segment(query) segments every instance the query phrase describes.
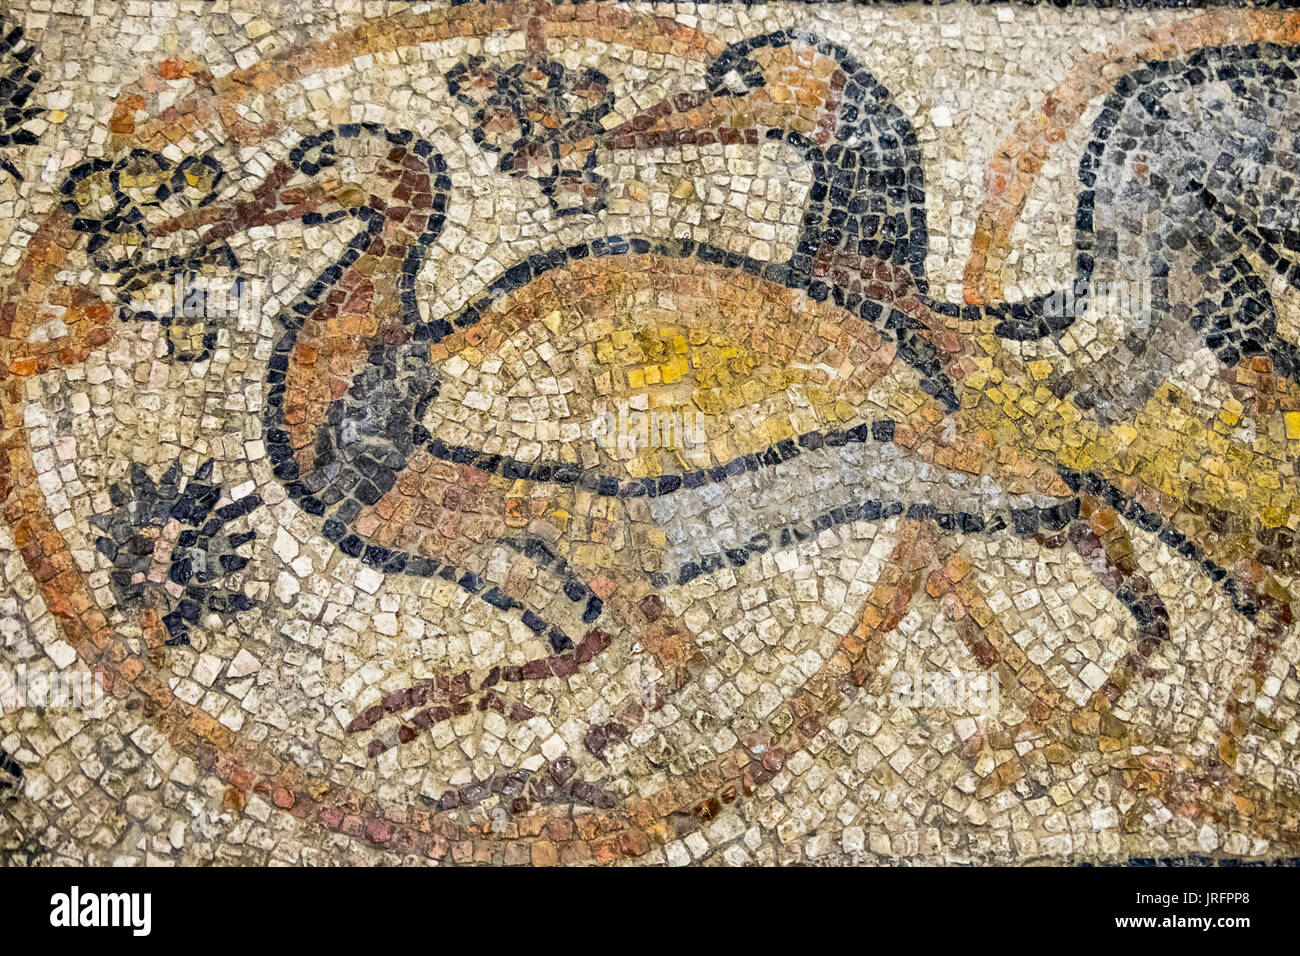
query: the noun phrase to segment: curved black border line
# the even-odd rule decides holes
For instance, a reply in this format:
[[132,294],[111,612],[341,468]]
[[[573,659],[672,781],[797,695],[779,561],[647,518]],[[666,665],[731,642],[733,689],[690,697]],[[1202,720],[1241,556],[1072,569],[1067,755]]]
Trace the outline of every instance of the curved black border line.
[[[797,250],[786,263],[765,262],[705,243],[613,236],[533,255],[505,270],[487,291],[448,320],[420,321],[414,279],[443,227],[451,185],[445,161],[427,140],[369,123],[352,123],[303,138],[290,154],[290,163],[311,174],[307,152],[338,137],[381,134],[429,161],[434,210],[425,232],[408,248],[399,279],[401,317],[417,350],[479,322],[494,303],[544,274],[579,259],[646,253],[699,260],[752,274],[805,293],[818,302],[829,298],[855,315],[895,333],[901,356],[921,372],[928,392],[950,411],[958,404],[935,357],[905,350],[907,332],[915,322],[895,309],[812,278],[811,257],[823,243],[831,174],[840,146],[821,149],[799,134],[770,129],[765,135],[802,149],[814,169],[814,190]],[[337,262],[328,267],[276,318],[286,332],[276,344],[267,375],[266,439],[275,475],[305,512],[324,518],[322,533],[346,554],[385,572],[445,578],[499,608],[523,611],[524,623],[538,633],[548,632],[556,649],[573,645],[566,635],[472,572],[442,561],[368,543],[350,529],[362,506],[374,504],[392,486],[403,463],[369,464],[365,475],[354,462],[333,455],[346,485],[341,491],[321,467],[301,475],[283,421],[284,384],[290,353],[305,319],[375,238],[383,224],[382,212],[360,206],[337,215],[352,215],[364,224]],[[900,171],[902,181],[892,181],[895,209],[916,214],[887,250],[889,258],[910,268],[923,290],[926,234],[919,148],[913,130],[888,93],[843,48],[794,29],[749,38],[730,47],[711,64],[706,76],[715,87],[733,70],[752,83],[761,81],[747,55],[755,49],[798,40],[836,58],[858,92],[844,98],[858,124],[839,131],[844,139],[880,122],[888,132],[874,145],[884,161],[875,168]],[[586,472],[571,463],[528,462],[447,443],[418,424],[420,409],[413,409],[412,439],[437,459],[471,466],[506,478],[574,484],[597,494],[624,498],[660,496],[779,464],[807,450],[856,442],[893,440],[894,421],[885,420],[807,433],[715,467],[674,475],[624,481]],[[941,512],[928,503],[863,503],[833,510],[815,522],[841,523],[871,514],[903,513],[935,522],[942,531],[995,531],[1007,526],[1032,534],[1044,520],[1049,527],[1077,518],[1078,497],[1047,508],[1020,509],[988,516]],[[1211,56],[1210,47],[1188,61],[1166,61],[1125,76],[1107,101],[1109,109],[1126,103],[1138,76],[1164,77],[1175,64],[1186,71]],[[1181,551],[1201,565],[1249,617],[1254,609],[1237,598],[1235,581],[1182,536],[1172,532]],[[571,600],[588,602],[585,622],[600,615],[599,600],[576,578],[564,588]],[[688,580],[720,557],[711,554],[678,570],[679,579]],[[1141,527],[1151,523],[1149,514],[1130,501],[1123,508]],[[1081,163],[1080,178],[1091,188],[1092,146]],[[1096,475],[1082,479],[1113,497],[1115,490]],[[751,550],[747,547],[719,553],[734,564]],[[368,357],[372,365],[388,345],[373,343]],[[935,307],[944,314],[957,314],[956,306],[939,302]],[[1094,144],[1111,128],[1094,125]],[[334,515],[319,494],[323,489],[331,493]],[[1091,259],[1080,256],[1077,264],[1091,275]],[[1081,233],[1091,229],[1091,216],[1078,220]],[[318,214],[303,221],[326,221]]]
[[[1079,162],[1077,176],[1081,188],[1075,206],[1075,288],[1090,282],[1095,265],[1094,204],[1096,179],[1115,127],[1124,111],[1135,99],[1153,118],[1162,119],[1161,97],[1212,82],[1238,80],[1244,78],[1272,78],[1295,79],[1300,66],[1300,45],[1261,43],[1201,47],[1185,58],[1148,61],[1119,78],[1104,101]],[[961,318],[974,321],[986,316],[999,320],[994,332],[1000,337],[1021,341],[1042,339],[1069,329],[1078,316],[1067,309],[1058,316],[1047,316],[1045,302],[1063,293],[1055,291],[1035,296],[1023,302],[961,307]],[[1300,288],[1300,262],[1270,261],[1263,238],[1249,230],[1243,236],[1279,272],[1290,270],[1292,281]],[[1261,53],[1273,53],[1280,64],[1263,59]],[[1168,81],[1176,80],[1181,84],[1173,89]]]

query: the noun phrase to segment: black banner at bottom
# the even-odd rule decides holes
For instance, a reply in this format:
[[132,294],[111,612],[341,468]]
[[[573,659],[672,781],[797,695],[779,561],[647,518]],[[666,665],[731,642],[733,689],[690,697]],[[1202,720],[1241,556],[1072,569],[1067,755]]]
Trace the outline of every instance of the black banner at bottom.
[[972,931],[1041,931],[1040,941],[1123,938],[1180,941],[1193,933],[1221,944],[1246,939],[1259,930],[1276,933],[1294,923],[1295,860],[1281,860],[1267,866],[1183,865],[1108,867],[902,868],[745,870],[628,868],[606,873],[593,868],[546,874],[520,869],[413,868],[409,869],[0,869],[0,938],[11,943],[34,936],[113,940],[125,946],[247,939],[252,930],[259,944],[374,945],[394,929],[460,925],[469,933],[540,930],[543,937],[556,919],[579,918],[586,932],[600,932],[607,920],[613,941],[678,925],[673,935],[727,938],[748,913],[756,931],[793,906],[808,910],[798,923],[815,932],[861,934],[863,919],[894,924],[892,932],[918,934],[929,943],[970,942]]

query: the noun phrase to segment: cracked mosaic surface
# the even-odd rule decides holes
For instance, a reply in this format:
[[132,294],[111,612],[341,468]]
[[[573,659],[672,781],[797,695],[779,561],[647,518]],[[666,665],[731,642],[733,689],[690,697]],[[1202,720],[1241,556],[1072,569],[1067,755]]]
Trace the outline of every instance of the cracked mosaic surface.
[[1246,5],[1196,9],[944,5],[519,3],[31,2],[10,5],[0,44],[0,860],[104,864],[1103,862],[1300,858],[1300,736],[1294,584],[1300,526],[1300,13]]

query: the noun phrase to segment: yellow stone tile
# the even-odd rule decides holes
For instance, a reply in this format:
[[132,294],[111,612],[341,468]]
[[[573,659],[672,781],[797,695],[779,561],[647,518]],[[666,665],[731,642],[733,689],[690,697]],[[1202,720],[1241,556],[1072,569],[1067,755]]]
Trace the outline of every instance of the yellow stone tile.
[[1284,418],[1285,422],[1286,438],[1300,441],[1300,412],[1286,412]]

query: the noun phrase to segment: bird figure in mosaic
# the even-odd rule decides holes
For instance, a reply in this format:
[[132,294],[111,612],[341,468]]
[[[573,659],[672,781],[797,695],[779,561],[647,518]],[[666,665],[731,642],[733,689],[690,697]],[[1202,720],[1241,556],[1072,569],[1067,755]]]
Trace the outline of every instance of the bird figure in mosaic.
[[[416,711],[370,748],[375,754],[467,706],[470,696],[518,721],[531,712],[507,695],[511,684],[570,672],[627,635],[653,658],[657,677],[587,742],[596,754],[709,665],[709,655],[675,606],[695,581],[770,565],[776,555],[858,522],[899,522],[898,570],[852,627],[859,644],[878,642],[920,594],[945,601],[979,666],[1005,674],[1025,721],[1010,736],[1056,733],[1068,753],[1095,747],[1101,738],[1141,736],[1111,716],[1128,686],[1156,672],[1154,656],[1172,640],[1169,615],[1138,557],[1135,530],[1153,537],[1208,578],[1257,631],[1256,680],[1291,622],[1290,596],[1249,548],[1213,527],[1218,513],[1265,534],[1271,500],[1205,499],[1184,474],[1206,430],[1186,411],[1181,430],[1160,429],[1144,405],[1101,410],[1107,371],[1058,374],[1029,367],[1004,343],[1063,332],[1083,310],[1069,305],[1055,322],[1047,296],[1027,306],[954,306],[933,296],[926,277],[925,185],[917,137],[886,89],[840,47],[791,30],[733,44],[708,70],[701,86],[607,127],[607,79],[593,72],[569,79],[546,62],[500,69],[472,60],[446,78],[501,172],[537,183],[554,215],[599,217],[610,182],[597,161],[600,149],[656,149],[672,143],[780,144],[811,169],[808,198],[790,254],[764,258],[697,241],[612,234],[535,253],[508,267],[481,294],[448,315],[420,308],[418,277],[431,267],[457,183],[433,144],[413,132],[360,121],[305,135],[247,201],[198,203],[149,235],[202,230],[180,267],[232,262],[228,240],[252,228],[292,222],[343,229],[342,252],[279,313],[266,384],[265,437],[277,480],[340,551],[386,573],[445,578],[523,624],[541,650],[526,663],[395,693],[357,715],[354,733]],[[1018,661],[961,556],[963,540],[1002,533],[1073,552],[1130,614],[1134,648],[1076,705]],[[1229,317],[1222,296],[1264,301],[1239,265],[1205,319],[1223,364],[1265,355],[1287,376],[1295,367],[1273,319]],[[1195,202],[1271,251],[1289,242],[1289,225],[1248,220],[1208,169]],[[91,238],[143,229],[120,203],[86,216],[74,176],[65,192]],[[829,664],[834,681],[873,682],[867,657]],[[193,181],[160,162],[156,180],[170,197]],[[130,256],[109,264],[129,281],[150,267]],[[1245,712],[1230,706],[1226,716],[1222,759]],[[990,786],[1008,786],[1020,772],[1012,761]],[[1258,465],[1227,453],[1229,475]],[[1164,241],[1198,246],[1197,237],[1174,231]],[[82,177],[117,175],[109,164],[85,169]],[[1155,386],[1133,395],[1177,403]],[[1149,441],[1151,457],[1128,454]]]

